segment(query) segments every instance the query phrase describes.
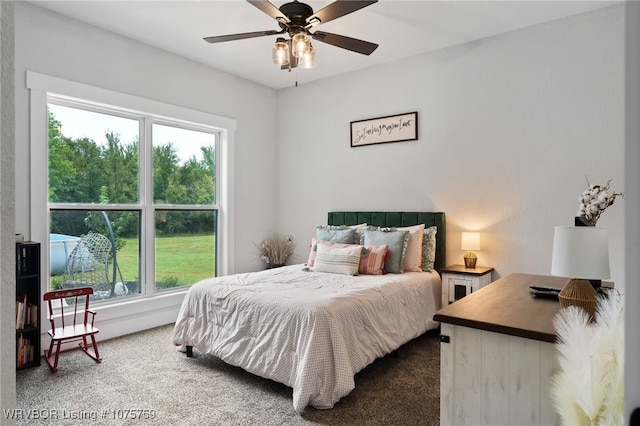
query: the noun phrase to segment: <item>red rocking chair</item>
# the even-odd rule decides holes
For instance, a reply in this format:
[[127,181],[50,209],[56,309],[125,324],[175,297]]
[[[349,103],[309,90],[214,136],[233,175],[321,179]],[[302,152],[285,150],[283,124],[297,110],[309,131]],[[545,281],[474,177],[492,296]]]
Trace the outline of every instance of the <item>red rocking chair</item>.
[[[89,301],[93,291],[93,287],[78,287],[80,288],[53,291],[45,293],[43,299],[48,302],[49,316],[51,328],[48,332],[51,338],[49,349],[44,351],[46,360],[53,373],[57,372],[61,343],[71,341],[81,340],[79,345],[82,350],[93,359],[98,362],[102,362],[94,335],[100,331],[93,325],[96,312],[89,309]],[[54,316],[54,301],[58,301],[55,305],[60,307],[60,315]],[[65,312],[65,305],[69,310],[73,307],[73,314]],[[88,342],[89,337],[92,341],[90,346]],[[92,315],[90,323],[88,314]],[[54,353],[54,343],[56,347]],[[81,308],[84,303],[84,309]],[[56,327],[56,319],[58,324]]]

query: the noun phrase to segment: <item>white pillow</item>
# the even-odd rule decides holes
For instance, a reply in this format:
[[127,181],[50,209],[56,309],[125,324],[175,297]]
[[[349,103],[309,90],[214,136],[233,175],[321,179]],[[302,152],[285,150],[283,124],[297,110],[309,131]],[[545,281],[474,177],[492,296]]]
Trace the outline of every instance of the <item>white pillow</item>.
[[422,271],[423,240],[425,225],[423,224],[408,227],[396,228],[398,230],[409,232],[409,238],[404,259],[404,272],[418,272]]
[[362,255],[363,246],[357,245],[346,247],[336,247],[323,244],[318,244],[316,257],[314,262],[313,271],[326,272],[351,275],[358,275],[358,269],[361,255]]

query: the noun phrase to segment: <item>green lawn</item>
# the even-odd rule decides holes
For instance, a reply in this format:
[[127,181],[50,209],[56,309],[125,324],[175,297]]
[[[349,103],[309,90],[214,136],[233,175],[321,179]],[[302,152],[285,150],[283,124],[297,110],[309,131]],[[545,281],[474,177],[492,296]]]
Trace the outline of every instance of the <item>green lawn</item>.
[[[215,240],[213,235],[179,235],[181,236],[156,237],[156,282],[164,283],[168,286],[192,284],[200,280],[214,275],[214,267],[215,249],[211,251]],[[126,245],[117,252],[117,261],[125,281],[138,281],[138,250],[137,239],[125,239]]]
[[[194,284],[202,279],[214,276],[215,242],[214,234],[208,235],[181,235],[156,238],[156,288],[164,288]],[[137,282],[139,277],[138,258],[138,240],[134,238],[124,239],[126,243],[117,253],[117,262],[125,282]],[[63,279],[63,275],[51,276],[51,288],[59,288]],[[111,274],[111,264],[108,272]]]

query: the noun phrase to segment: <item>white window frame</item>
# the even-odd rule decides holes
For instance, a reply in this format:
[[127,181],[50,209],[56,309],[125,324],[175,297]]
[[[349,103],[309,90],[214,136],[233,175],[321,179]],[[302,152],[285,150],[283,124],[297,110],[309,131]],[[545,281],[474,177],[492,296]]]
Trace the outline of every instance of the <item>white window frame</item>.
[[[233,142],[236,126],[235,120],[156,101],[27,71],[26,85],[30,92],[30,231],[26,236],[35,241],[48,242],[49,220],[47,174],[41,171],[48,169],[48,137],[47,106],[50,95],[57,100],[81,100],[84,105],[91,102],[97,110],[114,105],[124,114],[128,113],[150,116],[159,124],[182,122],[185,126],[201,125],[218,132],[216,151],[216,199],[218,220],[216,240],[217,246],[217,259],[216,266],[218,275],[226,275],[234,272],[233,216],[233,173],[229,170],[233,160]],[[153,283],[146,285],[146,293],[134,298],[127,298],[95,307],[100,312],[101,334],[103,339],[142,330],[175,321],[181,302],[189,286],[171,292],[155,291]],[[142,230],[143,246],[153,247],[153,233]],[[49,271],[49,252],[46,248],[42,253],[42,270]],[[42,275],[41,291],[47,291],[49,283],[49,273]],[[145,150],[143,167],[149,167],[151,150]],[[153,280],[154,269],[147,266],[146,281]],[[116,207],[120,209],[138,209],[138,206],[128,204]],[[144,132],[150,132],[152,120],[146,120]],[[148,211],[154,211],[168,206],[154,205]],[[148,188],[140,187],[141,197]],[[143,133],[140,137],[142,154]],[[142,219],[143,227],[148,217]]]
[[[216,197],[215,204],[209,205],[158,204],[153,202],[153,159],[152,126],[156,124],[212,134],[215,138],[215,153],[220,152],[220,145],[221,133],[219,129],[192,123],[159,117],[146,113],[133,113],[114,107],[97,106],[84,100],[71,99],[52,94],[47,94],[47,103],[70,108],[134,120],[139,123],[138,134],[139,141],[138,190],[138,202],[123,204],[107,204],[98,206],[94,203],[48,203],[48,211],[54,210],[121,211],[138,211],[141,219],[140,240],[140,258],[141,274],[139,278],[142,286],[142,293],[133,297],[139,297],[152,294],[159,291],[164,293],[174,291],[181,291],[182,286],[159,290],[153,285],[155,275],[155,255],[152,250],[155,245],[155,229],[151,224],[155,223],[156,212],[160,210],[188,211],[203,210],[220,212]],[[107,299],[101,303],[117,303],[119,299]],[[218,167],[216,167],[215,183],[219,177]]]

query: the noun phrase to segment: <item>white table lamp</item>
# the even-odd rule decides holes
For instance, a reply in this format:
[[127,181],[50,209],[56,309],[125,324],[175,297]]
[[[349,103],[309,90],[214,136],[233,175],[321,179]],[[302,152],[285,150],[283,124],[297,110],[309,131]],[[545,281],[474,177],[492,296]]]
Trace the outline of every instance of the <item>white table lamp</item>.
[[562,307],[573,305],[584,307],[593,316],[595,312],[598,298],[596,290],[588,280],[598,280],[610,278],[610,272],[608,248],[608,237],[606,228],[590,227],[578,227],[556,226],[554,232],[553,253],[552,257],[551,274],[571,278],[559,294],[560,303]]
[[474,250],[480,250],[480,233],[476,232],[462,232],[461,249],[467,251],[464,255],[465,268],[476,268],[477,256]]

